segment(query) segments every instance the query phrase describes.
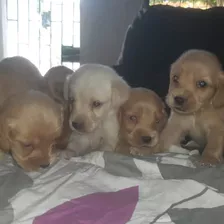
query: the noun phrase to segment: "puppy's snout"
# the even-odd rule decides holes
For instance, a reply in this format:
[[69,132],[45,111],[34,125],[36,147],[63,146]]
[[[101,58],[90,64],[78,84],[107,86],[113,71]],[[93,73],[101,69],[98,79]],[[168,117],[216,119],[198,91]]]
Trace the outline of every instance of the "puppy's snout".
[[175,103],[180,106],[182,106],[185,102],[185,98],[181,96],[175,96],[174,99]]
[[84,128],[84,122],[82,121],[73,121],[72,124],[73,128],[77,130],[78,131],[82,131]]
[[47,168],[51,165],[49,164],[43,164],[45,165],[40,165],[41,168]]
[[142,136],[141,138],[143,143],[148,144],[152,141],[152,137],[150,136]]

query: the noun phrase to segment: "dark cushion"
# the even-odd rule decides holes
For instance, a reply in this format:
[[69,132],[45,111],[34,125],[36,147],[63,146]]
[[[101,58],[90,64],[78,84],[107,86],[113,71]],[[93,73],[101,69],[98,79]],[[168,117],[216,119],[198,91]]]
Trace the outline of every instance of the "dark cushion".
[[150,6],[146,12],[140,11],[133,23],[128,29],[118,65],[114,66],[115,70],[128,81],[131,86],[135,87],[142,86],[154,90],[163,98],[167,93],[169,82],[169,75],[170,65],[185,51],[191,49],[202,49],[210,51],[216,54],[224,66],[224,8],[218,7],[205,10],[187,8],[189,9],[170,7],[172,6],[155,5],[157,6]]

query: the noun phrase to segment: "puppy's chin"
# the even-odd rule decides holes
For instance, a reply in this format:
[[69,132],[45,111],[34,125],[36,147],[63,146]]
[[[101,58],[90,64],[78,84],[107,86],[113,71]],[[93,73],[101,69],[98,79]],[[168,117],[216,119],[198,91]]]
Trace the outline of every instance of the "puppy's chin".
[[192,114],[196,112],[200,109],[200,107],[196,108],[198,107],[191,107],[191,108],[186,105],[186,104],[182,106],[179,106],[174,103],[173,97],[168,95],[166,99],[166,102],[167,104],[173,112],[184,115],[188,115]]
[[174,111],[176,113],[184,115],[190,115],[195,113],[201,108],[193,108],[179,107],[175,105],[171,105],[170,107],[172,111]]
[[94,123],[91,127],[87,128],[85,128],[82,130],[78,130],[73,127],[72,122],[73,121],[69,121],[69,125],[71,130],[75,133],[81,135],[89,134],[93,132],[98,128],[100,124]]
[[49,167],[52,163],[56,161],[56,153],[52,153],[49,157],[50,158],[42,157],[32,157],[28,156],[24,157],[12,151],[11,153],[10,153],[12,157],[15,164],[16,165],[21,168],[28,172],[34,171],[38,171],[41,168],[45,168]]
[[137,143],[135,142],[131,139],[128,140],[128,144],[132,147],[143,149],[152,148],[156,146],[159,142],[159,140],[160,139],[156,138],[155,139],[154,138],[150,144],[145,144]]

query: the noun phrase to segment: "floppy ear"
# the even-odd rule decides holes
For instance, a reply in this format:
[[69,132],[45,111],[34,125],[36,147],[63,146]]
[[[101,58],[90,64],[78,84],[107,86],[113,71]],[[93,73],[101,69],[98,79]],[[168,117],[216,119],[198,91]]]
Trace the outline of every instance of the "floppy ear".
[[13,125],[7,118],[6,120],[4,115],[1,115],[0,118],[0,148],[2,151],[7,153],[10,152],[11,148],[11,143],[13,135],[13,129],[12,131]]
[[218,108],[224,106],[224,72],[220,72],[218,80],[217,89],[215,96],[213,97],[212,104],[215,107],[213,108]]
[[64,82],[55,82],[53,87],[52,89],[52,93],[55,99],[59,101],[60,102],[62,102],[64,99]]
[[64,99],[68,101],[69,97],[69,86],[70,80],[74,73],[69,75],[68,75],[65,80],[64,84],[63,93]]
[[118,111],[117,114],[117,118],[120,125],[122,124],[123,110],[122,106],[121,106]]
[[113,107],[118,109],[118,108],[128,100],[130,93],[130,88],[128,84],[121,78],[117,80],[115,80],[112,84],[112,103]]

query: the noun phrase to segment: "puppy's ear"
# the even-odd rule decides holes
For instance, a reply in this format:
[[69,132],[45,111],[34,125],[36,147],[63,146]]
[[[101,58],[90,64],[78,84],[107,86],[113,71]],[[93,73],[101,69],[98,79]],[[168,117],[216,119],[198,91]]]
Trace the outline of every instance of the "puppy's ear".
[[7,153],[10,152],[11,148],[11,142],[14,134],[13,127],[13,123],[9,120],[4,118],[6,117],[2,115],[0,117],[0,146],[1,150]]
[[118,111],[117,114],[117,118],[120,125],[122,124],[123,111],[123,107],[121,106]]
[[69,86],[70,80],[74,73],[69,75],[68,75],[65,80],[64,85],[64,92],[63,90],[64,99],[68,101],[69,97]]
[[128,84],[121,78],[117,80],[115,80],[112,84],[112,102],[113,108],[115,108],[117,109],[128,100],[130,93],[130,88]]
[[215,107],[213,108],[218,108],[224,106],[224,72],[220,72],[218,80],[217,89],[215,96],[213,97],[212,104]]

